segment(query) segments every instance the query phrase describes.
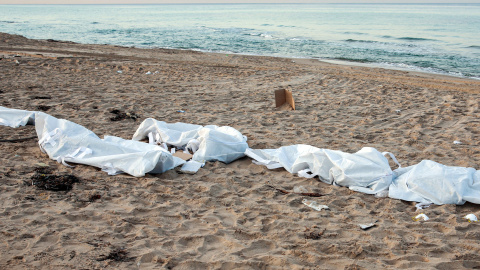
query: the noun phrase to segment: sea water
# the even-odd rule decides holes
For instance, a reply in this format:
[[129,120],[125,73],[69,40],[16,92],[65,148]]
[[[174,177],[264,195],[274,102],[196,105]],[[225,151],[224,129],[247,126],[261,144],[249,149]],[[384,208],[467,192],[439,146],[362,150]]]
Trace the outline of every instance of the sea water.
[[175,48],[215,52],[345,61],[394,68],[399,68],[469,77],[480,79],[480,4],[180,4],[176,5],[0,5],[0,31],[36,39],[55,39],[82,43],[109,44],[147,48]]

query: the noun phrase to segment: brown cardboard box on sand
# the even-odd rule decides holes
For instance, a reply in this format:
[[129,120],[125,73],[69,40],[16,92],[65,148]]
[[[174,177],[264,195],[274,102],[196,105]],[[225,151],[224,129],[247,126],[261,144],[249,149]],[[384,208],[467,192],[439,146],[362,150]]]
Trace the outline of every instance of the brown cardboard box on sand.
[[286,103],[287,103],[291,106],[294,111],[295,109],[295,102],[293,98],[292,92],[289,90],[284,89],[280,89],[275,91],[275,100],[276,106],[277,108],[281,106]]

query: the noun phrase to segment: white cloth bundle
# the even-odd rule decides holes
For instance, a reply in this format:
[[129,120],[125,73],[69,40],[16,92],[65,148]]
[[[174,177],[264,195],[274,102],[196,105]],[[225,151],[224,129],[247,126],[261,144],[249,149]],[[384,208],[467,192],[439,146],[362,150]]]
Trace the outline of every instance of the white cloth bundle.
[[160,173],[185,163],[182,159],[173,156],[167,151],[161,147],[157,146],[112,136],[106,136],[103,140],[89,130],[79,125],[69,121],[53,117],[43,113],[36,113],[35,126],[39,140],[39,144],[42,150],[49,155],[50,158],[63,163],[69,162],[94,166],[103,169],[111,174],[124,172],[137,177],[143,176],[147,173]]
[[260,150],[248,149],[245,154],[255,160],[257,164],[264,165],[271,169],[283,167],[292,174],[297,174],[304,175],[308,172],[313,176],[318,176],[322,182],[348,187],[353,190],[370,194],[375,194],[387,189],[392,181],[393,173],[385,156],[389,152],[381,153],[374,148],[366,147],[353,154],[346,153],[339,151],[318,148],[307,145],[292,145],[282,147],[278,149],[270,149]]

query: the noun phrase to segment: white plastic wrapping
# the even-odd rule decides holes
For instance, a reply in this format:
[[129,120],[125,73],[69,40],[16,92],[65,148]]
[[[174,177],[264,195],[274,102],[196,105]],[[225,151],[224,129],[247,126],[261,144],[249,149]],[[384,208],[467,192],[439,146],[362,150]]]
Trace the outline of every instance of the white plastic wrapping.
[[217,160],[225,163],[229,163],[244,156],[245,151],[248,147],[247,140],[242,134],[235,129],[227,126],[219,127],[210,125],[200,130],[198,134],[199,136],[197,140],[200,142],[199,149],[193,154],[193,160],[200,162]]
[[302,175],[309,171],[309,178],[313,175],[319,177],[322,182],[348,187],[353,190],[369,194],[375,194],[387,189],[392,181],[393,173],[385,156],[374,148],[366,147],[353,154],[346,153],[339,151],[318,148],[307,145],[294,145],[290,146],[285,146],[278,149],[269,149],[261,150],[247,149],[246,155],[256,160],[256,163],[264,165],[271,169],[281,167],[293,174],[299,173]]
[[397,199],[420,202],[431,202],[438,205],[445,204],[455,204],[459,205],[463,204],[467,201],[473,203],[480,204],[480,172],[472,168],[446,166],[430,160],[424,160],[417,164],[406,168],[395,170],[395,173],[399,176],[394,179],[389,189],[389,197]]
[[151,133],[156,143],[166,143],[170,145],[178,147],[182,147],[188,143],[189,141],[198,137],[198,131],[203,128],[201,125],[197,125],[184,123],[168,123],[161,121],[156,120],[152,118],[146,118],[141,124],[133,136],[132,140],[139,141],[145,138],[147,138],[149,133]]
[[34,124],[35,118],[35,112],[33,111],[20,110],[16,109],[11,109],[4,107],[0,106],[0,125],[7,126],[14,128],[19,128],[17,127],[28,125],[26,124],[32,125]]
[[212,161],[220,161],[225,163],[229,163],[244,156],[244,152],[248,147],[247,138],[234,128],[226,126],[220,127],[213,125],[203,126],[184,123],[179,123],[169,124],[165,122],[156,120],[151,117],[143,121],[133,136],[133,140],[141,140],[148,137],[150,142],[154,144],[163,143],[180,148],[184,148],[188,151],[192,151],[194,154],[192,159],[199,162]]
[[160,173],[185,163],[182,159],[172,156],[169,152],[158,146],[148,144],[112,136],[106,136],[103,140],[89,130],[79,125],[69,121],[53,117],[43,113],[36,113],[35,126],[39,140],[39,144],[42,150],[49,155],[50,158],[63,163],[75,163],[93,166],[101,168],[110,174],[114,174],[122,172],[138,177],[143,176],[147,173]]

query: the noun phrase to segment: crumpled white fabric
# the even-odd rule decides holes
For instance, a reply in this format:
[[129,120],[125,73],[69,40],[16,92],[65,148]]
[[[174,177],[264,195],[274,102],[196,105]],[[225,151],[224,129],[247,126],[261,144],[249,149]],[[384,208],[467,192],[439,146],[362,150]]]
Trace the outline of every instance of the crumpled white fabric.
[[396,177],[389,188],[389,197],[403,200],[427,203],[431,202],[438,205],[445,204],[454,204],[461,205],[468,201],[476,204],[480,204],[480,171],[472,168],[448,166],[429,160],[423,160],[418,164],[404,168],[395,170]]
[[202,163],[206,161],[220,161],[225,163],[229,163],[244,156],[244,152],[248,147],[247,138],[234,128],[226,126],[220,127],[213,125],[202,126],[184,123],[177,123],[171,124],[151,118],[148,118],[142,122],[132,138],[134,140],[141,140],[148,137],[150,143],[157,144],[162,143],[182,149],[193,152],[193,160],[197,161]]
[[[113,136],[105,136],[103,140],[89,130],[84,127],[69,121],[62,119],[58,119],[44,113],[38,112],[35,117],[35,127],[39,138],[47,138],[39,141],[42,150],[46,152],[51,159],[63,162],[68,162],[93,166],[104,169],[110,174],[122,172],[138,177],[143,176],[147,173],[160,173],[186,163],[182,159],[175,157],[170,153],[161,147],[131,140],[127,140]],[[79,154],[81,146],[88,149]]]
[[146,118],[140,125],[133,136],[132,140],[139,141],[147,137],[149,133],[152,133],[153,138],[155,141],[155,143],[166,143],[177,147],[181,147],[187,144],[189,141],[198,137],[198,131],[203,128],[201,125],[197,125],[185,123],[167,123],[163,121],[159,121],[152,118]]
[[0,125],[12,127],[13,128],[17,128],[21,126],[29,125],[33,125],[35,120],[35,111],[28,111],[24,110],[12,109],[0,106]]
[[192,159],[199,162],[218,160],[227,164],[246,155],[245,152],[248,147],[247,138],[234,128],[226,126],[219,127],[213,125],[209,125],[199,130],[197,140],[200,142],[198,150],[194,154]]
[[330,184],[348,187],[353,190],[369,194],[375,194],[389,188],[393,177],[393,172],[390,167],[387,159],[384,155],[389,153],[381,153],[375,149],[370,147],[366,147],[353,154],[346,153],[334,150],[322,149],[307,145],[292,145],[278,148],[279,149],[247,149],[245,154],[255,160],[257,164],[261,164],[266,166],[271,169],[282,167],[293,174],[299,173],[304,177],[308,171],[309,177],[313,176],[318,176],[321,181]]

